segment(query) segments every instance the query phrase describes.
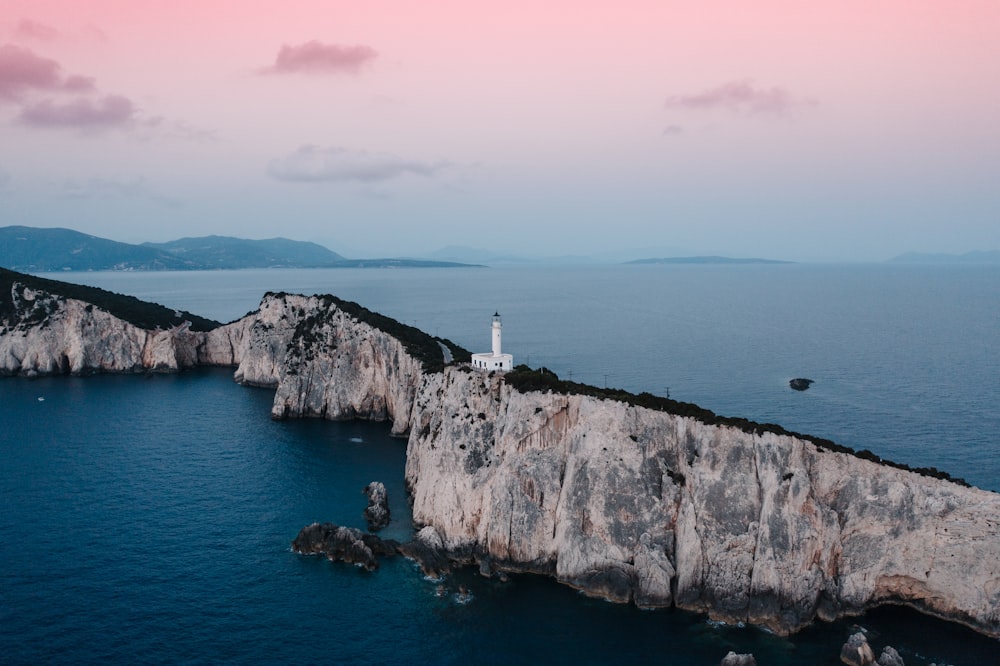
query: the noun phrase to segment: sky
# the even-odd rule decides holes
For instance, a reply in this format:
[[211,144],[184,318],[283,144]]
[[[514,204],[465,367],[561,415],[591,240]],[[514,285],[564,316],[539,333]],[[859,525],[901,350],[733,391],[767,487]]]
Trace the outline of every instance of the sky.
[[1000,7],[996,0],[701,0],[568,1],[310,0],[256,1],[0,0],[0,226],[64,227],[129,243],[213,234],[315,241],[349,257],[423,256],[449,244],[491,249],[502,254],[631,258],[711,254],[811,261],[880,261],[906,251],[957,253],[1000,248]]

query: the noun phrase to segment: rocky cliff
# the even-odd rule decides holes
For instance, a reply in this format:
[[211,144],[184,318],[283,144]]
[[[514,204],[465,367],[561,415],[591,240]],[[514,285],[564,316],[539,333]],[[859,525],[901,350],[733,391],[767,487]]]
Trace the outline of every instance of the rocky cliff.
[[780,633],[790,633],[815,620],[855,614],[882,603],[904,604],[1000,638],[1000,495],[881,464],[772,428],[750,428],[594,396],[517,389],[503,377],[444,364],[440,341],[335,298],[267,294],[258,310],[235,323],[198,333],[183,325],[159,331],[142,330],[86,303],[47,294],[20,285],[13,289],[15,316],[6,316],[0,329],[0,373],[174,370],[199,364],[234,365],[237,382],[275,388],[273,417],[367,418],[391,421],[394,434],[408,435],[406,476],[416,522],[457,560],[480,562],[481,569],[544,572],[594,595],[647,607],[671,606],[702,611],[720,620],[757,623]]
[[198,364],[198,349],[203,341],[204,333],[190,331],[190,323],[183,323],[161,330],[147,330],[125,321],[92,304],[14,283],[11,288],[4,315],[0,320],[0,374],[33,376],[39,374],[84,374],[96,372],[174,371]]
[[803,438],[702,423],[692,418],[588,396],[515,391],[499,376],[490,377],[462,367],[426,377],[415,406],[406,467],[415,522],[435,527],[449,550],[499,567],[548,573],[589,593],[646,607],[674,606],[705,612],[718,620],[751,622],[785,635],[815,620],[857,614],[882,603],[904,604],[1000,638],[1000,495],[882,465],[850,454],[827,450]]

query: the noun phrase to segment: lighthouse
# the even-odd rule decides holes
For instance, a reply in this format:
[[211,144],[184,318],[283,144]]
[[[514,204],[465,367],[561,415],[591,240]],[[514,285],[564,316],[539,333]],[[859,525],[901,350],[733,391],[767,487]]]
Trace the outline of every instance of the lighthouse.
[[492,351],[488,353],[481,353],[473,354],[471,360],[473,367],[481,370],[506,372],[513,368],[513,358],[511,354],[503,354],[502,349],[502,326],[500,314],[496,312],[492,318],[491,330],[492,340]]

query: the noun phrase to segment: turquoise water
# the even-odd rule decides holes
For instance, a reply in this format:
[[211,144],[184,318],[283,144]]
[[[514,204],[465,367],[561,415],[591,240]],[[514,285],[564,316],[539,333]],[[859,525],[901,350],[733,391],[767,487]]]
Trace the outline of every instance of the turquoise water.
[[[672,611],[645,612],[590,599],[546,579],[518,575],[505,585],[465,572],[448,581],[445,597],[405,559],[388,560],[375,574],[290,553],[289,544],[301,526],[320,519],[364,527],[362,486],[375,479],[387,483],[394,519],[384,535],[404,539],[410,530],[403,485],[404,441],[390,438],[384,424],[269,420],[270,391],[235,386],[227,370],[206,370],[174,376],[7,379],[0,381],[0,488],[5,502],[0,514],[0,662],[180,662],[505,663],[624,663],[715,664],[729,650],[754,652],[760,664],[835,664],[850,623],[820,625],[787,640],[750,628],[716,627],[694,614]],[[489,315],[497,308],[504,314],[505,352],[587,382],[664,392],[726,413],[773,421],[913,464],[933,464],[985,487],[998,489],[998,314],[1000,276],[995,270],[810,267],[687,270],[608,268],[453,271],[262,271],[191,274],[103,274],[63,275],[226,320],[244,314],[266,289],[335,293],[475,348],[489,345]],[[873,632],[873,645],[893,644],[909,663],[1000,664],[998,642],[901,610],[885,610],[856,620]],[[786,379],[802,375],[817,381],[805,394],[789,391]],[[460,583],[470,587],[473,602],[459,605],[452,594]]]

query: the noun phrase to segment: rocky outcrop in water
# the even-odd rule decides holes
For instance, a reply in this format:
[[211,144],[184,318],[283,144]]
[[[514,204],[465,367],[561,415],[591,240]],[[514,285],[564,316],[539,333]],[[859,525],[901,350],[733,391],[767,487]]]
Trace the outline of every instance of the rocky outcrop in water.
[[905,662],[896,650],[889,646],[885,646],[876,663],[879,666],[905,666]]
[[301,529],[292,544],[292,549],[299,554],[322,554],[332,561],[337,561],[357,565],[372,572],[379,567],[378,557],[395,555],[398,551],[398,544],[391,540],[383,540],[375,535],[363,533],[358,529],[340,526],[330,523],[314,523]]
[[368,504],[364,511],[364,515],[370,532],[378,531],[387,526],[390,521],[390,513],[386,488],[383,483],[373,481],[366,486],[363,491],[368,499]]
[[804,391],[808,389],[814,381],[810,379],[804,378],[794,378],[789,381],[789,386],[793,389],[799,391]]
[[757,663],[752,654],[738,654],[732,651],[731,651],[720,661],[719,666],[757,666]]
[[[429,572],[446,570],[449,560],[478,563],[484,572],[529,571],[551,575],[592,595],[646,607],[675,606],[707,613],[718,620],[759,624],[784,635],[819,619],[858,614],[883,603],[903,604],[1000,638],[1000,495],[933,478],[825,447],[794,434],[710,422],[613,399],[548,391],[517,391],[499,375],[487,375],[463,366],[428,370],[432,353],[442,365],[440,346],[430,338],[422,359],[397,337],[351,313],[334,298],[268,294],[256,313],[203,334],[178,327],[161,331],[141,330],[83,302],[49,296],[22,288],[15,295],[20,319],[0,330],[0,371],[8,373],[174,370],[200,364],[234,365],[237,382],[276,388],[272,416],[389,420],[396,435],[408,435],[406,477],[420,534],[409,547]],[[368,567],[365,538],[340,532],[333,549]]]
[[875,662],[874,654],[869,644],[865,635],[861,632],[857,632],[849,637],[842,647],[840,657],[841,662],[850,666],[872,666]]

